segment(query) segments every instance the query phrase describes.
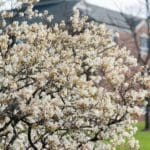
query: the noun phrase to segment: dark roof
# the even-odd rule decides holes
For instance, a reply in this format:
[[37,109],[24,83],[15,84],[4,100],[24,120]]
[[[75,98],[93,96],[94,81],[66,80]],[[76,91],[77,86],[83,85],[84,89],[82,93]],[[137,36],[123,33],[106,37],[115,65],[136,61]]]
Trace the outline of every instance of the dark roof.
[[[94,20],[101,23],[106,23],[107,25],[114,26],[118,28],[130,30],[132,26],[132,29],[136,27],[136,26],[142,19],[140,18],[125,14],[105,8],[98,6],[94,5],[84,2],[88,9],[85,13],[85,9],[80,11],[89,16],[90,20]],[[49,12],[49,13],[54,15],[54,19],[53,22],[58,22],[62,20],[63,20],[67,21],[72,14],[73,10],[73,8],[80,0],[42,0],[39,4],[35,6],[35,9],[39,10],[41,12],[45,10],[46,8]]]
[[122,14],[122,15],[126,20],[126,22],[129,23],[127,24],[131,26],[129,27],[135,28],[143,19],[144,21],[144,18],[140,18],[138,17],[125,14]]
[[114,26],[119,28],[130,29],[130,26],[132,26],[132,28],[136,28],[134,27],[143,19],[139,18],[129,15],[125,14],[115,11],[105,8],[98,6],[93,5],[86,3],[86,4],[89,9],[89,11],[87,11],[87,15],[89,16],[96,21],[101,23],[105,23],[109,25]]
[[40,4],[35,6],[34,9],[36,9],[40,11],[41,12],[43,12],[45,9],[49,11],[49,15],[50,14],[54,15],[54,18],[53,22],[61,22],[59,21],[63,20],[67,21],[69,18],[73,13],[73,7],[80,1],[78,0],[58,0],[60,1],[49,0],[51,1],[45,4],[44,3],[40,5]]
[[37,6],[41,5],[50,4],[58,3],[62,1],[65,1],[63,0],[40,0],[40,2],[35,5],[39,5]]

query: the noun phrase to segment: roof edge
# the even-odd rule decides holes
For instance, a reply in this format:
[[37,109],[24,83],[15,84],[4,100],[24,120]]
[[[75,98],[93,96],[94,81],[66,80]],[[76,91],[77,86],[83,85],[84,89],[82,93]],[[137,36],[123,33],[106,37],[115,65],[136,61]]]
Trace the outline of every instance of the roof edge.
[[65,1],[63,0],[40,0],[40,2],[39,2],[34,6],[41,6],[51,4],[55,4]]

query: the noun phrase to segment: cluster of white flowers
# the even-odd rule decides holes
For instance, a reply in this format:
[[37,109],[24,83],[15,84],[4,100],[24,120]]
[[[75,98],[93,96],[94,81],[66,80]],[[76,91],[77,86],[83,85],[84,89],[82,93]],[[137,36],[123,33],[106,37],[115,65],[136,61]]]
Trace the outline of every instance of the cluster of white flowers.
[[[133,137],[135,132],[134,124],[139,110],[138,106],[142,104],[145,96],[149,93],[144,88],[148,86],[150,79],[139,74],[140,70],[134,58],[129,55],[129,51],[119,48],[116,44],[112,42],[110,32],[102,25],[98,25],[93,22],[87,22],[87,17],[80,18],[79,11],[75,11],[74,15],[71,17],[69,26],[62,22],[53,26],[48,25],[52,18],[46,10],[41,16],[37,11],[32,11],[31,0],[25,1],[30,3],[29,8],[20,14],[21,17],[32,14],[32,17],[41,17],[43,20],[46,16],[48,22],[38,23],[16,22],[18,21],[9,22],[5,27],[1,26],[2,33],[0,35],[0,149],[33,149],[38,150],[43,149],[60,150],[64,150],[68,149],[73,150],[109,150],[114,149],[119,145],[128,142],[130,147],[135,150],[139,148],[138,143]],[[0,15],[7,18],[6,12]]]

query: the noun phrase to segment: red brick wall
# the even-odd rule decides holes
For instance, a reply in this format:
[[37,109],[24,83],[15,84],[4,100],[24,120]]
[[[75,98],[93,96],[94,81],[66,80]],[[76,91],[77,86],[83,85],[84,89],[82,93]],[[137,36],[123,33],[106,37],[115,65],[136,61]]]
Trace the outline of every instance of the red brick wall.
[[[140,51],[140,36],[143,34],[147,34],[148,36],[148,32],[146,23],[141,24],[135,31],[136,31],[136,39],[134,39],[132,33],[125,31],[119,32],[118,44],[122,47],[124,47],[124,46],[131,51],[131,54],[135,56],[137,58],[138,58],[138,54]],[[145,59],[147,55],[141,54],[142,59],[145,60]],[[148,65],[150,66],[150,61],[149,59]]]

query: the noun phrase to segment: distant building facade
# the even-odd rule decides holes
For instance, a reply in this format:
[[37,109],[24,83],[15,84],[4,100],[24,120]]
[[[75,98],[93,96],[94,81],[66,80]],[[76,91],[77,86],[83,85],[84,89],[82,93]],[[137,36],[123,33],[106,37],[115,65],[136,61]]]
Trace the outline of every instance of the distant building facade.
[[[91,21],[92,20],[93,20],[99,23],[103,23],[107,25],[107,26],[113,33],[112,37],[114,41],[118,43],[121,47],[125,46],[128,48],[127,49],[131,50],[131,54],[132,54],[137,58],[139,57],[139,53],[141,55],[143,60],[146,59],[147,55],[149,54],[150,44],[148,29],[147,24],[144,19],[136,17],[135,17],[115,11],[94,5],[88,3],[83,0],[42,0],[34,7],[40,11],[44,11],[46,8],[49,12],[49,13],[54,15],[54,22],[59,22],[63,20],[67,21],[72,14],[73,13],[73,9],[79,9],[83,15],[87,15]],[[116,35],[116,32],[120,33],[119,34],[119,39]],[[150,59],[148,63],[150,67]]]

